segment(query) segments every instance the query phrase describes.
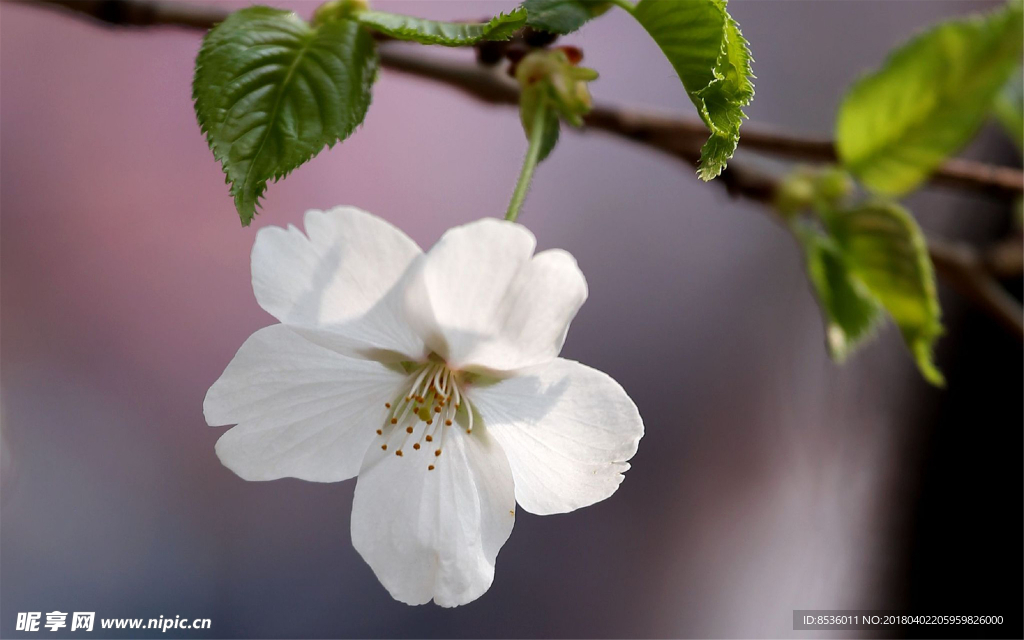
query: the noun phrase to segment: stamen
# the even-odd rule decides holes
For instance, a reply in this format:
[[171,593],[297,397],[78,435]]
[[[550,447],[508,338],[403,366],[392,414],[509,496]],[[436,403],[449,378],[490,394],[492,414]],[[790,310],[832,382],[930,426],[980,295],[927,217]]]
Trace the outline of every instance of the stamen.
[[404,421],[413,407],[413,405],[409,404],[409,400],[407,399],[403,409],[400,414],[393,418],[392,424],[395,424],[399,421]]
[[435,452],[435,456],[440,456],[442,450],[444,446],[444,441],[447,433],[447,429],[441,428],[440,440],[438,444]]
[[420,388],[422,382],[427,375],[432,372],[433,367],[424,367],[424,368],[413,384],[411,390],[411,396],[416,398],[421,401],[423,400],[416,394],[416,390]]
[[[445,445],[446,429],[456,424],[458,412],[463,403],[463,396],[458,383],[459,377],[443,364],[435,361],[426,364],[417,372],[406,395],[393,403],[384,403],[388,411],[384,428],[376,429],[377,435],[386,437],[381,450],[388,451],[389,444],[397,457],[404,457],[404,450],[411,441],[414,452],[423,449],[421,442],[434,443],[434,457],[439,458]],[[471,435],[474,421],[472,407],[467,406],[466,433]],[[395,429],[385,434],[387,424],[394,426],[401,425],[404,432]],[[424,426],[417,436],[417,425],[424,422]],[[430,464],[427,470],[432,470],[436,467]]]
[[431,420],[425,424],[427,425],[424,429],[421,435],[427,442],[431,442],[433,439],[433,433],[440,427],[434,427]]
[[447,398],[448,394],[448,386],[449,388],[451,373],[445,368],[445,374],[441,380],[441,390],[443,395]]

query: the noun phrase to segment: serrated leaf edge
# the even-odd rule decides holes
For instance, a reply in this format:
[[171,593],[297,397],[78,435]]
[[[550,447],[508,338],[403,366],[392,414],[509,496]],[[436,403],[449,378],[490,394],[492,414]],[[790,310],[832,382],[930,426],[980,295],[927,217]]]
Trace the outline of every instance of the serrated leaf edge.
[[[526,24],[528,17],[526,10],[521,7],[517,7],[508,12],[501,12],[486,23],[457,23],[432,20],[382,12],[366,11],[357,13],[355,19],[364,27],[399,39],[440,46],[470,46],[483,41],[505,41]],[[371,16],[378,14],[410,21],[410,23],[420,22],[461,27],[481,27],[481,34],[475,37],[449,38],[439,35],[416,30],[407,24],[393,29],[365,19],[367,13]]]
[[[238,207],[237,199],[239,187],[231,181],[227,166],[228,159],[215,143],[209,126],[201,114],[198,102],[199,94],[198,80],[202,71],[204,54],[209,54],[207,36],[234,16],[246,11],[256,10],[273,12],[299,20],[311,30],[309,42],[304,46],[303,51],[313,42],[317,29],[313,28],[294,12],[290,11],[257,5],[236,11],[227,17],[223,22],[215,24],[205,35],[197,55],[192,85],[192,96],[193,106],[200,129],[222,170],[231,195],[243,226],[249,226],[262,207],[262,199],[269,183],[275,183],[289,176],[291,172],[315,158],[325,149],[332,149],[335,144],[351,136],[362,126],[372,101],[372,92],[367,91],[367,100],[360,113],[356,113],[356,123],[344,138],[334,138],[305,157],[293,167],[283,171],[277,171],[269,178],[256,183],[252,212],[244,214]],[[367,66],[371,85],[379,67],[379,55],[374,45]],[[248,181],[248,174],[252,167],[251,163],[242,184]],[[298,63],[301,57],[297,57],[294,64]]]
[[[701,116],[712,133],[701,149],[701,155],[697,170],[698,177],[704,181],[709,181],[720,175],[735,152],[740,138],[740,124],[747,116],[742,108],[750,105],[755,95],[754,85],[750,80],[756,78],[752,71],[753,58],[749,48],[749,42],[745,39],[738,23],[727,11],[727,0],[714,3],[724,16],[722,45],[713,72],[714,78],[707,86],[695,92],[701,102]],[[710,112],[703,97],[717,83],[726,82],[726,75],[720,70],[724,66],[730,64],[729,53],[729,40],[732,29],[735,33],[742,54],[740,65],[732,64],[740,77],[746,79],[750,88],[742,87],[737,100],[740,121],[730,130],[723,129],[713,122]],[[711,150],[715,144],[722,144],[729,149],[722,155],[711,156]],[[716,136],[720,141],[715,141]]]

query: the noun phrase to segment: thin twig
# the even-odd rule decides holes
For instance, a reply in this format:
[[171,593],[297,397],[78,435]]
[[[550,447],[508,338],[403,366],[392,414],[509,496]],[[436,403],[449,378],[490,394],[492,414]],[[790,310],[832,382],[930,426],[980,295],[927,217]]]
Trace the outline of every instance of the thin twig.
[[983,259],[970,247],[962,244],[943,241],[932,238],[929,242],[929,251],[936,270],[950,286],[966,297],[972,300],[1019,338],[1024,339],[1024,311],[1021,306],[998,282],[992,275]]
[[987,270],[995,276],[1002,278],[1019,278],[1024,272],[1024,241],[1018,233],[1016,236],[997,242],[986,250],[983,257]]
[[[978,304],[1019,338],[1024,341],[1024,314],[1019,304],[1000,286],[995,277],[1020,276],[1024,263],[1021,253],[1004,247],[981,256],[968,246],[932,239],[929,243],[930,254],[939,274],[953,287]],[[695,166],[699,156],[699,145],[708,135],[702,122],[669,114],[597,105],[586,118],[586,125],[655,148]],[[52,6],[66,9],[118,26],[174,26],[205,30],[226,18],[229,12],[219,7],[153,0],[12,0],[35,6]],[[517,104],[518,88],[498,68],[422,56],[389,42],[380,47],[381,63],[390,69],[442,82],[485,102],[495,104]],[[982,192],[1010,195],[1024,193],[1024,171],[954,158],[933,173],[931,180],[934,184]],[[835,147],[831,141],[785,134],[747,124],[743,127],[742,148],[785,158],[822,162],[836,161]],[[779,183],[777,178],[735,159],[717,180],[732,194],[770,205]]]

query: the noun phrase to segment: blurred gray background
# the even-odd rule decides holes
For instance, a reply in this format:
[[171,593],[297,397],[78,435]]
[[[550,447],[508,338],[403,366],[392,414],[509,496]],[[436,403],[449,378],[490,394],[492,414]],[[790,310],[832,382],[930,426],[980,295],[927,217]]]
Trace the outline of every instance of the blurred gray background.
[[[303,210],[352,203],[402,227],[425,248],[451,226],[504,212],[526,145],[514,108],[487,107],[437,84],[383,70],[368,118],[356,135],[269,188],[263,212],[249,229],[240,227],[220,171],[195,123],[190,97],[192,66],[201,34],[182,30],[113,31],[44,9],[0,4],[2,277],[2,509],[0,515],[0,635],[11,638],[19,611],[97,611],[97,617],[206,617],[214,622],[206,637],[792,636],[792,609],[896,608],[921,600],[922,580],[951,575],[927,554],[929,482],[970,483],[962,467],[992,467],[984,452],[1005,451],[1019,464],[1019,435],[966,459],[933,457],[949,448],[970,456],[977,439],[1020,432],[1020,345],[943,288],[949,331],[938,356],[952,386],[943,393],[922,382],[892,327],[842,369],[827,360],[820,319],[794,241],[755,205],[730,199],[719,185],[699,183],[688,166],[599,133],[569,133],[540,171],[520,219],[536,233],[541,248],[563,247],[577,256],[592,294],[570,331],[563,355],[608,372],[628,390],[645,418],[647,433],[619,492],[603,503],[568,515],[537,517],[522,513],[498,559],[495,584],[479,601],[453,611],[394,602],[351,546],[348,528],[354,483],[244,482],[219,464],[212,446],[223,430],[205,426],[202,397],[248,335],[273,321],[252,298],[248,255],[258,227],[300,222]],[[918,27],[995,3],[960,1],[733,1],[729,6],[752,44],[758,80],[750,119],[797,133],[829,135],[843,89]],[[614,11],[563,41],[580,46],[602,77],[592,85],[597,99],[694,113],[683,89],[653,42],[625,13]],[[954,237],[981,238],[1006,224],[1005,205],[935,191],[910,200],[924,228]],[[514,6],[515,2],[381,2],[381,9],[444,19],[477,18]],[[1002,535],[1018,543],[1005,560],[1019,590],[1020,476],[1011,466],[1008,485],[983,484],[1013,515]],[[1015,163],[1009,144],[992,128],[969,153]],[[972,403],[987,409],[953,425],[941,419]],[[977,517],[968,498],[950,499],[959,519]],[[309,16],[315,3],[277,3]],[[950,590],[981,589],[951,578]],[[977,335],[964,357],[956,346]],[[968,553],[953,540],[945,552]],[[470,57],[469,51],[423,53]]]

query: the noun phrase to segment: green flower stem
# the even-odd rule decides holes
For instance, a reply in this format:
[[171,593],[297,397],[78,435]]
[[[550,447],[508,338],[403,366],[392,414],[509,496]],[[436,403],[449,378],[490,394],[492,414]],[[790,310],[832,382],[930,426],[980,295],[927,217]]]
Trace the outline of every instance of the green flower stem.
[[545,98],[538,103],[534,116],[528,150],[514,191],[506,213],[505,220],[516,221],[532,180],[533,174],[538,163],[545,134],[546,117],[548,106]]

